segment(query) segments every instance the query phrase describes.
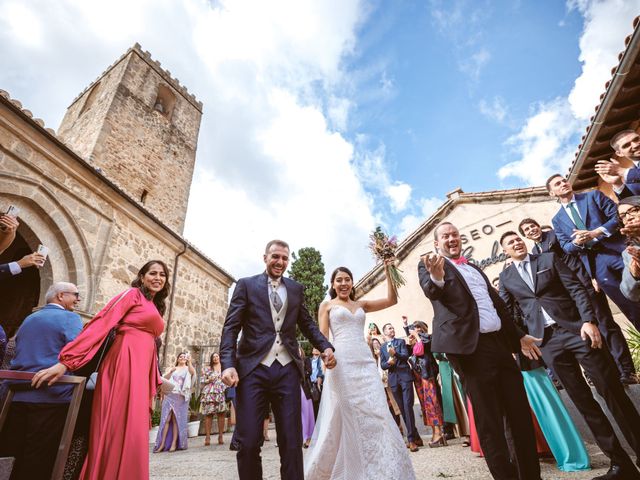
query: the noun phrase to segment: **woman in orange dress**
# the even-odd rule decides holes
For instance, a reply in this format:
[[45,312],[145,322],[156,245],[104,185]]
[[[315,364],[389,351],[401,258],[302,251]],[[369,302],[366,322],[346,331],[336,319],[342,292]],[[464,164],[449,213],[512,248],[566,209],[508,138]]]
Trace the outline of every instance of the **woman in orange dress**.
[[148,433],[151,408],[156,389],[162,382],[157,363],[155,338],[161,334],[164,328],[163,314],[165,310],[165,300],[169,293],[168,268],[162,261],[154,260],[143,265],[129,289],[112,299],[86,326],[76,339],[66,345],[59,355],[59,363],[47,369],[42,370],[34,376],[33,384],[37,389],[43,382],[54,383],[67,371],[77,370],[99,354],[102,343],[111,329],[116,326],[116,339],[101,361],[93,400],[88,452],[80,478],[84,480],[124,480],[149,478],[149,460]]

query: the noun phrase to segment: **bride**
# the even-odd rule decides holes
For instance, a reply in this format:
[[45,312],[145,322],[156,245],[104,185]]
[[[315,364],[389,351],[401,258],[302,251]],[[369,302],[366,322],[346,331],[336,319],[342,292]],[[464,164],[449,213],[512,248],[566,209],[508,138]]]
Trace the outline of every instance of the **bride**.
[[308,480],[414,480],[415,476],[409,455],[402,437],[389,411],[385,394],[372,353],[364,338],[365,313],[381,310],[397,303],[397,293],[388,275],[388,267],[385,263],[385,273],[387,277],[387,297],[383,299],[354,301],[353,274],[345,267],[339,267],[332,273],[329,294],[332,300],[321,303],[318,316],[320,329],[327,338],[331,329],[338,365],[332,370],[327,370],[317,421],[310,446],[305,458],[304,477]]

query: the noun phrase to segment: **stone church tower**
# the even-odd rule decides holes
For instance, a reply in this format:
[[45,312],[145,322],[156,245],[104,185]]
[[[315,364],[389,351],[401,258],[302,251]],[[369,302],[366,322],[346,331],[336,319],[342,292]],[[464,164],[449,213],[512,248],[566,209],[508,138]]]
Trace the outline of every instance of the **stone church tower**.
[[202,113],[202,104],[166,70],[136,43],[71,103],[63,119],[57,137],[136,200],[177,233],[182,234],[192,178],[199,130]]

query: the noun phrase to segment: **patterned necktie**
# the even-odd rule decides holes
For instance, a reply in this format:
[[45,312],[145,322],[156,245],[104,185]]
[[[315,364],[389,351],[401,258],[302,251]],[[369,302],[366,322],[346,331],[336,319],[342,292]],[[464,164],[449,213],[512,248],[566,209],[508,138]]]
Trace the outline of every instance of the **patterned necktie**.
[[519,265],[520,274],[522,278],[532,291],[534,291],[534,287],[532,279],[526,267],[526,264],[529,263],[526,259],[525,261],[522,261]]
[[468,261],[466,257],[462,256],[461,256],[457,258],[452,258],[450,259],[453,263],[457,265],[468,264]]
[[274,282],[271,282],[271,286],[272,290],[270,297],[272,304],[276,312],[279,313],[282,308],[283,304],[282,300],[277,292],[278,284]]

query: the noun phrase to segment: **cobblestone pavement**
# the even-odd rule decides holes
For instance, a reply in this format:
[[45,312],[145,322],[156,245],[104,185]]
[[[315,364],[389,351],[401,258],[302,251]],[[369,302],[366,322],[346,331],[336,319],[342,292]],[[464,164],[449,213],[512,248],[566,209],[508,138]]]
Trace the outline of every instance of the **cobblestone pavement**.
[[[225,445],[212,444],[208,447],[203,447],[204,437],[189,438],[189,450],[168,453],[150,454],[151,480],[177,480],[198,479],[237,480],[236,460],[235,453],[229,450],[230,434],[225,434]],[[483,459],[461,446],[461,441],[457,439],[450,442],[448,447],[434,449],[422,448],[411,456],[418,479],[442,479],[477,480],[491,478]],[[602,475],[608,468],[608,459],[593,445],[588,446],[594,470],[579,472],[562,472],[557,469],[552,458],[541,460],[543,480],[560,479],[567,480],[590,479],[597,475]],[[279,480],[279,460],[275,442],[266,442],[263,451],[264,480]],[[217,440],[217,436],[212,436],[212,440]]]

